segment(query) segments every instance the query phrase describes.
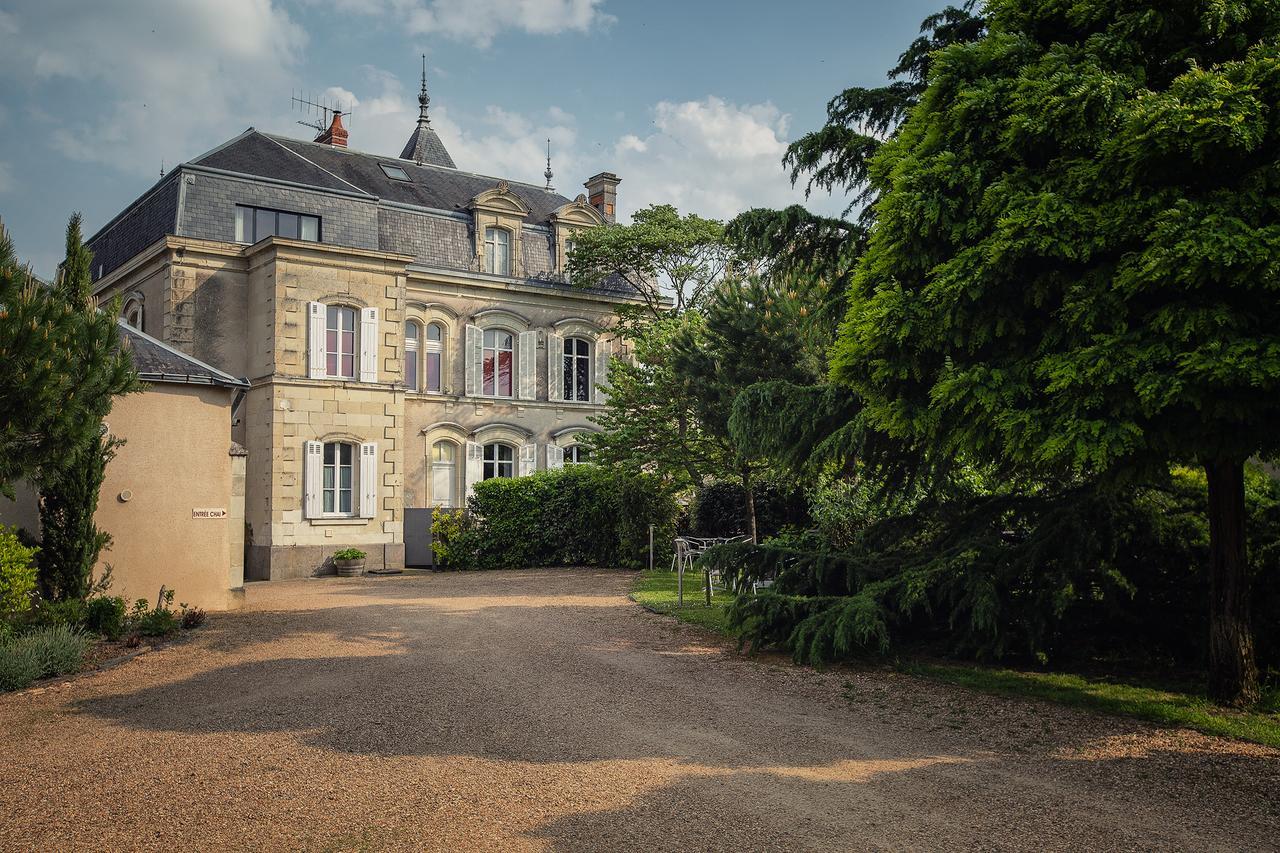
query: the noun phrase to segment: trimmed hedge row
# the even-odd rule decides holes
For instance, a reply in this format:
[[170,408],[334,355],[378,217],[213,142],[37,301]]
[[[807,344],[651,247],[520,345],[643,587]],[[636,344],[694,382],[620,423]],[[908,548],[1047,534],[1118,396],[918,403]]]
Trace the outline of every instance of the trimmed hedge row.
[[658,563],[669,557],[677,507],[674,499],[655,476],[629,474],[593,465],[571,465],[558,470],[540,472],[521,478],[495,478],[476,484],[466,515],[437,513],[432,527],[436,554],[452,569],[488,569],[545,566],[594,566],[638,569],[648,565],[649,524],[655,525],[654,540]]

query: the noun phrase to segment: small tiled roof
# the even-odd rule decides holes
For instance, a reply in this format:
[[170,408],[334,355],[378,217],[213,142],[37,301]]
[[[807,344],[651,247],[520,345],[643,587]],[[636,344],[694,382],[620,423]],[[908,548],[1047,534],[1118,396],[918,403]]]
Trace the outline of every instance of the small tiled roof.
[[[195,160],[193,164],[249,175],[322,188],[364,193],[379,199],[425,208],[454,212],[463,212],[475,196],[496,186],[501,179],[462,171],[448,166],[365,153],[347,148],[271,135],[251,129],[225,145]],[[533,184],[508,181],[509,188],[530,210],[524,221],[530,224],[545,224],[553,212],[571,200]],[[387,176],[379,164],[395,165],[410,176],[410,181],[395,180]]]
[[417,163],[423,163],[441,166],[449,168],[456,168],[455,164],[439,137],[431,126],[425,120],[420,120],[414,132],[406,144],[400,155],[401,159],[411,160]]
[[249,383],[206,364],[130,326],[121,319],[118,323],[140,377],[144,382],[163,382],[183,384],[216,385],[225,387],[248,388]]

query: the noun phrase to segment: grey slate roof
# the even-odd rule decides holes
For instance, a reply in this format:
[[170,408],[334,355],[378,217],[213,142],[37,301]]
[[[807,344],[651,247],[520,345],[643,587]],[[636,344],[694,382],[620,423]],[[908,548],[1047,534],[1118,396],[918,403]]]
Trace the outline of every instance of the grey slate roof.
[[429,123],[420,119],[416,128],[400,155],[401,159],[411,160],[417,163],[426,163],[451,168],[457,167],[439,137]]
[[[495,186],[500,179],[461,171],[451,167],[369,154],[351,149],[276,136],[251,130],[235,140],[192,163],[244,174],[330,189],[364,192],[379,199],[420,207],[462,213],[476,195]],[[530,224],[545,224],[552,212],[571,201],[557,193],[530,184],[508,181],[510,191],[521,199],[531,210],[525,221]],[[380,162],[404,169],[412,179],[408,182],[391,179],[379,167]]]
[[134,364],[142,380],[148,382],[162,382],[183,384],[216,385],[232,388],[249,388],[249,383],[206,364],[130,326],[121,319],[118,323],[123,339],[127,344]]

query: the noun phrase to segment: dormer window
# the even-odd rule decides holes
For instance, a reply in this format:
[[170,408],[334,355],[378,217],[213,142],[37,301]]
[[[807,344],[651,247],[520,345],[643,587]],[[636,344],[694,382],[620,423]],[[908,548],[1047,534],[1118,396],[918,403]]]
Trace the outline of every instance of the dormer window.
[[490,227],[485,229],[485,271],[491,274],[505,276],[510,276],[510,232],[502,228]]
[[395,165],[380,163],[379,165],[381,169],[389,179],[406,182],[411,182],[411,178],[403,168]]

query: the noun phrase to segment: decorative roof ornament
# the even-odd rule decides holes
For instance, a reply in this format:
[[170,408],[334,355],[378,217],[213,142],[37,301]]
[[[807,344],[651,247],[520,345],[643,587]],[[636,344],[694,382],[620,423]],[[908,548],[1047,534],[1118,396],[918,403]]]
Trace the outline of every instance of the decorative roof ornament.
[[430,123],[428,109],[430,100],[427,88],[426,66],[425,53],[422,56],[422,69],[420,93],[418,97],[420,108],[419,125]]
[[553,174],[551,166],[551,142],[549,138],[547,140],[547,150],[546,169],[544,173],[546,181],[545,189],[549,191],[554,189],[551,182],[553,177]]

